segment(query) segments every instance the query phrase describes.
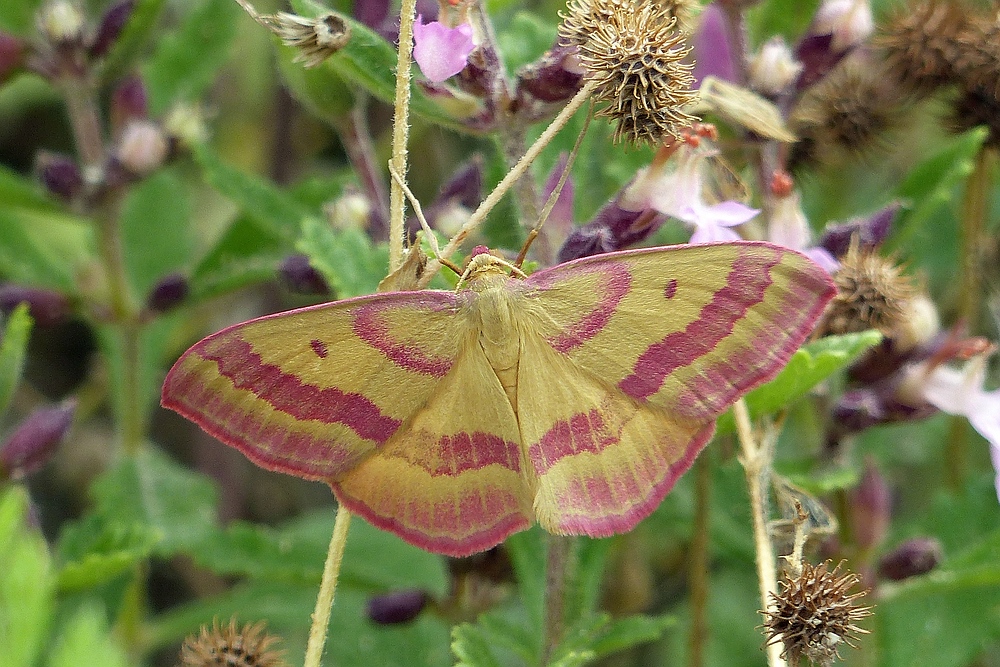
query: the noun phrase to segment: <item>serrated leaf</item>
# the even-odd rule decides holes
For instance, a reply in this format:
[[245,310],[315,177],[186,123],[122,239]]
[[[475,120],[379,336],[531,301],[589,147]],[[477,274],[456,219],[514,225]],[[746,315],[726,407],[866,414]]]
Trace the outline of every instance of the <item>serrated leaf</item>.
[[672,626],[677,621],[673,615],[652,616],[642,615],[635,615],[612,621],[588,647],[597,658],[603,657],[641,644],[659,640],[666,629]]
[[451,633],[451,650],[457,660],[456,667],[504,667],[493,653],[491,644],[481,630],[471,623],[463,623],[453,627]]
[[0,416],[5,413],[22,374],[27,347],[33,323],[27,304],[22,303],[13,310],[7,319],[0,343]]
[[[874,330],[839,336],[829,336],[808,344],[796,351],[783,370],[770,382],[748,393],[745,398],[751,417],[772,414],[806,395],[815,386],[837,371],[850,363],[866,350],[881,341],[881,335]],[[731,410],[718,419],[718,433],[727,433],[735,430]]]
[[208,183],[238,206],[244,212],[266,229],[273,236],[288,240],[295,238],[303,220],[313,216],[313,212],[303,206],[291,196],[263,178],[249,174],[224,163],[209,146],[202,144],[193,148],[194,157],[201,168]]
[[201,4],[186,16],[176,31],[159,39],[153,55],[143,66],[143,80],[147,88],[152,113],[161,114],[172,104],[182,100],[195,100],[200,98],[216,76],[218,70],[228,58],[231,45],[236,33],[236,21],[241,13],[240,7],[230,0],[202,0]]
[[143,448],[134,456],[124,457],[95,481],[92,488],[97,514],[109,521],[141,524],[148,530],[156,532],[162,537],[154,550],[156,554],[165,556],[191,550],[217,530],[216,513],[216,490],[212,481],[177,464],[160,451],[149,446]]
[[49,667],[127,667],[128,663],[124,650],[109,630],[104,610],[96,603],[91,602],[80,606],[60,630],[47,663]]
[[91,515],[74,524],[65,527],[59,541],[60,556],[64,562],[58,573],[58,587],[63,591],[77,591],[93,588],[107,582],[132,568],[151,554],[160,536],[142,524],[126,524],[106,521],[99,517]]
[[296,245],[297,249],[308,256],[312,265],[322,274],[339,299],[374,293],[381,280],[385,277],[388,265],[388,248],[383,245],[375,246],[361,229],[335,230],[327,223],[314,218],[307,218],[303,224],[301,237]]
[[291,240],[270,232],[269,228],[246,215],[242,215],[235,219],[201,260],[191,276],[190,285],[190,298],[192,302],[204,300],[244,287],[274,279],[279,262],[293,251]]
[[127,272],[135,297],[143,301],[157,281],[166,275],[187,266],[193,251],[193,240],[190,227],[191,209],[187,187],[169,170],[162,170],[146,179],[130,190],[122,208],[120,220],[124,258]]
[[19,486],[12,486],[0,493],[0,643],[3,665],[10,667],[33,667],[46,640],[53,609],[54,583],[48,550],[44,538],[27,523],[29,502],[26,490]]

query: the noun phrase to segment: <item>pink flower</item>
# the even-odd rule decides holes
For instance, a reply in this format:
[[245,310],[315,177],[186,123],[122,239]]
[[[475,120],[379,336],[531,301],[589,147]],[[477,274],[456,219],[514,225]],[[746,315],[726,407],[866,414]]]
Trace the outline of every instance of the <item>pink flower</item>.
[[698,148],[687,143],[678,149],[676,167],[672,172],[662,173],[655,167],[640,175],[635,185],[648,193],[649,207],[687,223],[695,228],[689,243],[697,244],[741,239],[731,228],[752,219],[759,211],[736,201],[727,201],[710,205],[703,200],[703,170],[706,158],[716,153],[713,149],[706,148],[707,142],[703,141]]
[[829,273],[833,273],[839,267],[839,263],[829,251],[819,246],[810,246],[811,232],[808,222],[802,210],[799,191],[795,190],[785,197],[777,197],[768,227],[768,240],[773,243],[799,251],[811,258],[825,270]]
[[962,370],[942,365],[936,366],[926,374],[920,391],[923,399],[940,410],[949,414],[967,417],[970,423],[990,444],[991,459],[997,475],[995,483],[998,496],[1000,500],[1000,390],[984,391],[986,353],[971,359]]
[[466,65],[469,56],[476,47],[472,39],[473,31],[469,24],[463,23],[454,28],[449,28],[437,20],[424,25],[419,14],[413,27],[414,39],[413,56],[425,77],[434,83],[440,83],[462,71]]

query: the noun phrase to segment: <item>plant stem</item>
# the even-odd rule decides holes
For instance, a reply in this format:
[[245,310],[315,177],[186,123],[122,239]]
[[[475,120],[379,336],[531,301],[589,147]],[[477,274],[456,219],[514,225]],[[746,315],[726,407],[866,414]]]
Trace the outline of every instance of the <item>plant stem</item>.
[[[407,151],[409,124],[408,117],[409,111],[412,51],[413,45],[413,28],[416,0],[402,0],[400,22],[398,56],[396,74],[392,150],[391,165],[400,178],[405,179],[407,174]],[[402,261],[405,215],[405,194],[396,181],[392,180],[390,184],[390,226],[389,230],[390,272],[399,267]]]
[[367,122],[368,98],[360,95],[351,112],[338,119],[336,126],[348,157],[366,196],[371,203],[377,218],[382,226],[371,230],[371,235],[376,240],[385,240],[389,232],[384,226],[389,220],[389,199],[380,169],[376,168],[375,151]]
[[692,541],[689,550],[688,580],[691,602],[691,625],[689,635],[689,658],[688,663],[690,667],[701,667],[704,662],[704,647],[708,635],[707,614],[708,586],[708,550],[710,519],[711,469],[707,454],[703,452],[696,460],[694,465],[695,481],[695,509]]
[[541,665],[549,664],[554,651],[561,640],[564,630],[565,606],[565,587],[567,576],[567,564],[572,545],[571,537],[548,534],[548,544],[546,568],[545,615],[544,641]]
[[[456,234],[442,250],[442,259],[449,258],[470,233],[484,220],[486,216],[519,178],[523,175],[545,147],[569,120],[576,111],[588,100],[596,84],[588,81],[575,95],[496,187],[484,200]],[[425,287],[437,272],[441,265],[437,258],[429,261],[418,287]]]
[[[777,593],[777,571],[774,554],[767,527],[766,479],[770,471],[772,453],[770,439],[759,447],[753,438],[751,420],[744,400],[741,398],[733,407],[738,437],[741,447],[741,460],[747,480],[754,539],[762,609],[767,610],[772,606],[772,594]],[[775,642],[766,646],[769,667],[785,667],[785,662],[781,657],[782,647]]]
[[320,667],[328,631],[329,622],[350,522],[351,513],[341,504],[338,509],[325,563],[319,592],[314,611],[304,659],[304,667]]

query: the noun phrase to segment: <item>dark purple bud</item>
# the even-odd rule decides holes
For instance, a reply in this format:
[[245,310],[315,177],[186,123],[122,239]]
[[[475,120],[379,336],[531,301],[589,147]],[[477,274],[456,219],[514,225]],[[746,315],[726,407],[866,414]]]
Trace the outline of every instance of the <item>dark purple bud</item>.
[[802,64],[803,68],[796,81],[796,90],[801,91],[811,86],[827,75],[847,53],[847,50],[836,51],[832,48],[833,34],[817,35],[810,34],[804,37],[798,44],[795,50],[795,59]]
[[70,312],[70,304],[66,296],[58,292],[42,288],[28,287],[10,283],[0,284],[0,311],[8,313],[21,303],[27,303],[31,317],[38,326],[46,327],[61,323],[67,318]]
[[423,610],[430,600],[429,595],[425,591],[417,589],[401,590],[370,598],[367,607],[367,615],[372,622],[382,625],[393,625],[407,623],[415,619]]
[[89,53],[92,58],[99,58],[105,55],[114,44],[131,16],[136,0],[123,0],[113,5],[105,12],[89,46]]
[[455,171],[448,180],[441,188],[435,200],[432,204],[432,207],[442,202],[456,202],[469,209],[477,208],[482,199],[483,175],[482,159],[477,156]]
[[151,290],[147,298],[147,308],[152,311],[161,312],[166,312],[177,306],[186,299],[189,293],[189,284],[186,278],[178,273],[172,273],[159,280]]
[[0,32],[0,84],[4,83],[8,80],[17,72],[23,68],[25,60],[25,46],[23,41],[14,36],[4,32]]
[[601,208],[590,223],[578,228],[571,233],[560,249],[558,255],[559,263],[595,254],[617,251],[644,240],[658,228],[665,218],[651,209],[634,211],[620,207],[617,199]]
[[872,549],[879,545],[887,533],[891,516],[892,502],[892,494],[887,482],[875,465],[869,460],[858,486],[850,493],[851,511],[851,521],[856,544],[863,550]]
[[0,449],[0,475],[6,478],[21,478],[38,470],[48,461],[65,435],[72,421],[76,406],[76,399],[69,399],[58,406],[41,408],[34,411],[21,423]]
[[696,88],[706,76],[712,76],[729,81],[736,81],[735,65],[731,50],[726,21],[723,11],[717,4],[713,3],[706,7],[699,17],[699,25],[692,40],[695,63],[693,72]]
[[896,216],[903,206],[899,203],[895,202],[864,218],[858,218],[841,224],[828,226],[824,231],[818,244],[838,258],[847,254],[853,238],[857,236],[860,249],[878,248],[888,236]]
[[[550,234],[554,233],[553,240],[557,239],[561,241],[567,238],[572,231],[574,216],[574,184],[573,179],[570,175],[565,181],[561,191],[558,195],[545,224],[549,227]],[[568,163],[568,156],[563,153],[546,180],[543,192],[543,199],[547,202],[562,177]]]
[[36,162],[36,170],[43,185],[52,193],[66,200],[70,200],[80,193],[84,184],[82,173],[76,162],[70,158],[62,155],[51,153],[40,153]]
[[286,258],[279,267],[279,272],[283,280],[290,290],[302,294],[310,294],[325,295],[331,292],[328,284],[322,274],[311,265],[308,256],[303,254],[295,254]]
[[148,118],[148,97],[146,87],[139,76],[129,76],[120,82],[112,93],[111,108],[112,125],[117,135],[125,127],[130,120],[143,120]]
[[943,560],[943,551],[941,543],[935,538],[929,537],[920,537],[905,541],[880,559],[878,566],[879,575],[886,579],[897,581],[924,574],[934,569]]
[[567,59],[577,53],[577,47],[555,46],[544,54],[537,60],[522,67],[518,74],[518,92],[525,91],[535,98],[546,103],[564,102],[573,97],[582,85],[582,73],[576,69],[567,68]]
[[858,432],[884,422],[887,416],[882,395],[877,392],[868,388],[846,391],[833,408],[831,416],[833,423],[845,433]]

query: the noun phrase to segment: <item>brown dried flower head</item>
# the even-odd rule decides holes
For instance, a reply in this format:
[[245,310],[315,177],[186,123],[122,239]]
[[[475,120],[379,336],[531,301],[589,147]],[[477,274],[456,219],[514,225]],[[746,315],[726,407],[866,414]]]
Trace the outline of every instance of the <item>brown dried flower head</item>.
[[1000,9],[992,13],[972,17],[957,37],[957,55],[954,67],[963,89],[981,89],[995,97],[1000,96]]
[[565,41],[578,44],[580,61],[587,73],[586,78],[595,85],[594,99],[604,105],[596,115],[612,118],[616,123],[614,138],[616,142],[627,139],[636,144],[646,142],[657,146],[667,137],[681,139],[682,131],[698,120],[683,109],[698,97],[693,89],[692,65],[685,61],[690,49],[686,42],[687,35],[676,29],[676,19],[660,6],[650,1],[634,3],[617,0],[575,0],[575,7],[582,8],[584,2],[595,2],[586,15],[572,7],[559,32]]
[[772,594],[773,608],[765,613],[764,627],[768,644],[781,642],[784,647],[781,658],[788,660],[791,667],[797,667],[804,656],[815,665],[827,667],[840,658],[838,651],[843,643],[855,648],[854,642],[860,634],[868,634],[867,630],[859,628],[856,623],[871,614],[870,607],[859,607],[856,603],[867,592],[848,593],[860,580],[857,574],[848,572],[840,576],[840,564],[831,571],[829,560],[817,566],[804,562],[797,576],[787,574],[781,582],[782,589],[779,594]]
[[952,84],[956,65],[959,59],[959,37],[966,24],[966,12],[961,0],[925,0],[921,2],[911,1],[899,9],[888,21],[880,32],[876,42],[881,47],[889,73],[906,89],[918,94],[929,94],[939,87]]
[[950,113],[945,120],[948,129],[957,133],[962,133],[984,125],[990,131],[984,143],[994,148],[1000,148],[1000,97],[995,93],[980,86],[963,91],[954,103]]
[[894,338],[905,330],[905,319],[909,313],[908,302],[919,293],[911,278],[903,273],[902,268],[892,260],[884,258],[873,251],[859,249],[855,243],[841,260],[840,266],[832,276],[837,289],[837,294],[828,306],[820,330],[825,334],[839,334],[860,332],[869,329],[876,329],[889,338]]
[[286,45],[296,49],[299,53],[294,57],[294,62],[302,62],[305,67],[315,67],[349,43],[352,28],[342,18],[330,12],[314,18],[310,18],[284,12],[273,15],[261,17],[265,23],[282,41]]
[[810,88],[793,110],[790,120],[791,127],[800,139],[795,148],[795,160],[809,159],[824,162],[838,162],[842,158],[855,156],[869,149],[878,148],[886,134],[900,125],[906,103],[903,91],[891,81],[879,64],[862,55],[848,57],[818,84]]
[[238,631],[235,619],[231,619],[228,625],[222,628],[216,620],[211,630],[203,626],[199,635],[188,635],[181,649],[181,667],[287,667],[280,651],[273,648],[281,639],[266,632],[264,622],[244,625],[242,629]]

